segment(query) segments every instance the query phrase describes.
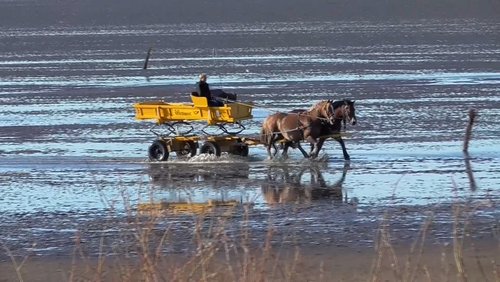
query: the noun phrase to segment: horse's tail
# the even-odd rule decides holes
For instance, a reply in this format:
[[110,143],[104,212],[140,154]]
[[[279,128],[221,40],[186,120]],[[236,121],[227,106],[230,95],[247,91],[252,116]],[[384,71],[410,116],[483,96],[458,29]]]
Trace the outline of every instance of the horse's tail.
[[267,131],[264,125],[263,123],[263,125],[260,132],[260,142],[264,144],[269,144],[270,140],[270,135]]

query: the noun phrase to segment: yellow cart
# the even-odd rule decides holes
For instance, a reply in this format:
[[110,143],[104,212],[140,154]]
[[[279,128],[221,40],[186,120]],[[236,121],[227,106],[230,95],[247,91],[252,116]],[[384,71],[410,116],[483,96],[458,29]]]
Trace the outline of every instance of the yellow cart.
[[161,101],[157,101],[138,103],[134,105],[136,112],[136,119],[143,120],[155,120],[159,124],[178,121],[205,121],[209,125],[214,125],[220,123],[237,123],[243,120],[254,118],[252,117],[252,105],[236,102],[230,102],[220,107],[209,107],[206,97],[198,97],[191,95],[192,103],[187,104],[179,103],[169,103]]
[[[175,152],[178,157],[182,158],[196,156],[199,147],[200,154],[213,154],[219,157],[222,152],[243,156],[248,156],[248,145],[257,143],[257,139],[247,139],[236,136],[246,128],[239,122],[253,118],[252,113],[253,105],[246,103],[242,103],[234,101],[226,103],[219,107],[210,107],[206,98],[191,95],[192,103],[170,103],[162,101],[153,101],[134,104],[136,120],[153,120],[167,130],[165,135],[152,130],[158,137],[148,149],[149,159],[153,161],[163,161],[167,160],[171,152]],[[192,133],[196,133],[194,123],[202,124],[198,135]],[[211,128],[215,128],[223,134],[217,135],[209,132]]]

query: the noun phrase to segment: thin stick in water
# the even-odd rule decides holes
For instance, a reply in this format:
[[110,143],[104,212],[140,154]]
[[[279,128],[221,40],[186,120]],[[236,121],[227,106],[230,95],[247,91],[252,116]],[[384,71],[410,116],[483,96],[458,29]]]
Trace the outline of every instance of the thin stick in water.
[[468,153],[468,149],[470,138],[471,140],[472,132],[472,127],[476,117],[477,117],[477,114],[475,109],[470,109],[469,112],[469,121],[467,125],[466,132],[464,140],[463,152]]
[[145,71],[148,67],[148,65],[150,57],[152,51],[152,47],[151,46],[148,50],[146,58],[144,64],[143,68]]

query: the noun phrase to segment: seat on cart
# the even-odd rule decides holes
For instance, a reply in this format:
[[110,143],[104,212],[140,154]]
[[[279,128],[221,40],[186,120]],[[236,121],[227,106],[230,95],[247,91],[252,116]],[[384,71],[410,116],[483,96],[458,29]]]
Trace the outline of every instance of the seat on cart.
[[208,107],[208,101],[206,97],[200,97],[198,92],[192,92],[191,95],[191,99],[195,107]]
[[229,102],[233,102],[237,100],[237,96],[236,94],[224,92],[222,89],[214,89],[210,91],[213,98],[214,97]]

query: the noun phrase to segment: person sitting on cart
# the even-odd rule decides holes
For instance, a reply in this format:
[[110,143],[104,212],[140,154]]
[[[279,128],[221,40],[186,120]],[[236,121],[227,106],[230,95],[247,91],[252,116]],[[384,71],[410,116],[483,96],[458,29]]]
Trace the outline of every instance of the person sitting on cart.
[[231,100],[236,100],[236,94],[228,93],[225,92],[220,89],[216,89],[213,91],[210,90],[209,85],[206,81],[207,80],[207,76],[205,73],[201,73],[199,77],[200,81],[196,83],[196,91],[200,97],[206,97],[208,102],[209,107],[210,106],[223,106],[224,104],[222,101],[217,99],[218,98],[226,99]]
[[215,106],[215,107],[219,106],[223,106],[223,102],[220,101],[216,99],[212,95],[210,90],[209,85],[206,81],[207,80],[207,76],[205,73],[201,73],[199,77],[199,82],[196,83],[196,91],[200,97],[206,97],[209,106]]

